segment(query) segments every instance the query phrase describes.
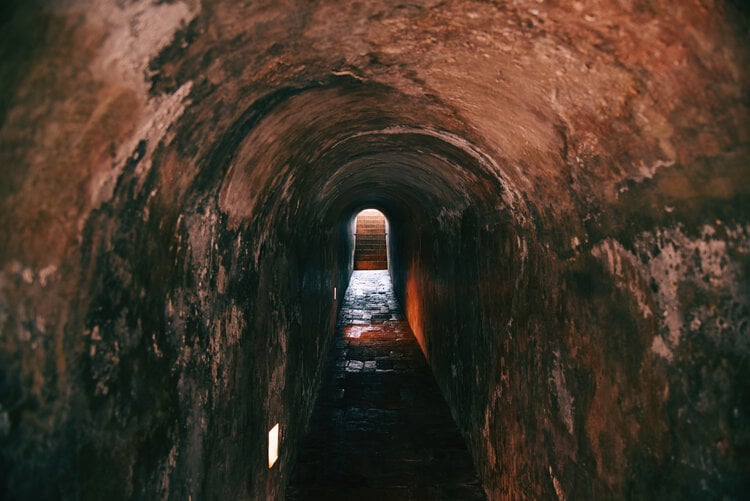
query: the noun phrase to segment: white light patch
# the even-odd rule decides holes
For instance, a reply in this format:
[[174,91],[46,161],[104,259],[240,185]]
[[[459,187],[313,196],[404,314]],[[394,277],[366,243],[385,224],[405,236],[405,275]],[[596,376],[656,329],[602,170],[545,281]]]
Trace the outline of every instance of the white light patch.
[[277,424],[269,431],[268,440],[268,467],[272,468],[278,458],[279,434],[279,424]]
[[338,288],[334,287],[333,294],[333,299],[336,300],[337,298],[337,289]]

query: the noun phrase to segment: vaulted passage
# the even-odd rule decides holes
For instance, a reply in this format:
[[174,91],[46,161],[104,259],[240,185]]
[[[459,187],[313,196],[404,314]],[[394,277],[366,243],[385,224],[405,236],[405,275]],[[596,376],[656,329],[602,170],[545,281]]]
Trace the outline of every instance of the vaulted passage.
[[[0,430],[0,499],[277,499],[355,484],[394,490],[388,494],[427,499],[485,495],[489,499],[738,499],[746,495],[750,473],[748,394],[750,347],[750,47],[747,2],[724,0],[479,1],[201,0],[0,1]],[[343,304],[352,276],[366,266],[391,279],[398,318],[387,294],[358,313]],[[377,339],[405,349],[404,379],[397,383],[385,356],[366,344]],[[323,465],[312,454],[334,445],[315,441],[321,437],[348,437],[349,448]],[[368,208],[384,215],[375,246],[356,217]],[[398,456],[397,442],[411,455],[382,464],[354,444]],[[342,351],[344,379],[330,382],[328,356]],[[340,318],[379,323],[371,330],[337,325]],[[377,388],[373,401],[360,399],[369,386]]]

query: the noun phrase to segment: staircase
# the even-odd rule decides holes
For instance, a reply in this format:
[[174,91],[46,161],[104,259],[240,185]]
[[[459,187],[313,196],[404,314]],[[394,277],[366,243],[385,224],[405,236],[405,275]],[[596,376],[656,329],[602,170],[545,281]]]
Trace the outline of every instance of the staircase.
[[385,219],[383,215],[377,211],[373,210],[367,210],[360,213],[357,218],[356,228],[355,243],[354,270],[380,270],[387,269],[387,249],[386,240]]

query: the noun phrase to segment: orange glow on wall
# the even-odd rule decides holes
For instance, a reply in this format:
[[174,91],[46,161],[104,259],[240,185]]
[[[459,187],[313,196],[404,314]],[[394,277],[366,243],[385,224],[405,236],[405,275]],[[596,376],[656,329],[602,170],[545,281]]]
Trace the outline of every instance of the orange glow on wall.
[[416,339],[422,351],[428,359],[422,326],[422,315],[420,297],[417,282],[413,274],[410,275],[406,282],[405,301],[405,311],[409,324]]

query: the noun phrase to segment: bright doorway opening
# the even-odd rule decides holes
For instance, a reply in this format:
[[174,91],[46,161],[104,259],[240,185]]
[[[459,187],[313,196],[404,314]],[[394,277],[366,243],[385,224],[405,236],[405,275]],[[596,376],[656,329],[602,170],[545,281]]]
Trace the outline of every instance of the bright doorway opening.
[[387,221],[385,217],[380,211],[373,209],[367,209],[360,212],[357,216],[356,220],[354,266],[354,270],[384,270],[388,269]]

